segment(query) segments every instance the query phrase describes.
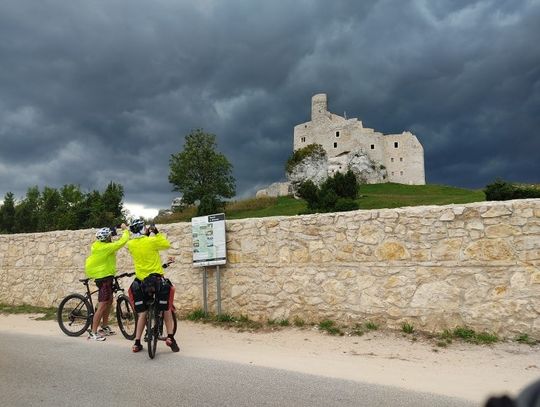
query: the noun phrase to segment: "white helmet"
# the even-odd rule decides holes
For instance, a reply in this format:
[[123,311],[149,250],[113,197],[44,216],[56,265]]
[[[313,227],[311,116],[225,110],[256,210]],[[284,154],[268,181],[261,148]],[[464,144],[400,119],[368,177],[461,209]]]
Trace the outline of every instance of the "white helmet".
[[96,232],[96,236],[97,240],[101,241],[105,241],[110,237],[112,233],[110,229],[111,228],[105,227],[100,229]]

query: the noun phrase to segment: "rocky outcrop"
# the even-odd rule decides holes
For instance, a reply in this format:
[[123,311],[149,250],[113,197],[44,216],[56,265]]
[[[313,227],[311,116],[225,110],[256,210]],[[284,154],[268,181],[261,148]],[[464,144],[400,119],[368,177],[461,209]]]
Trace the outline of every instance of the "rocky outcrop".
[[357,181],[361,184],[367,184],[382,183],[387,181],[387,172],[385,167],[373,160],[362,150],[354,150],[328,159],[328,165],[329,175],[333,175],[337,172],[346,172],[349,168],[355,174]]
[[256,194],[256,198],[268,197],[272,197],[287,196],[292,194],[292,188],[290,182],[277,182],[272,184],[264,189],[259,190]]
[[295,165],[287,175],[288,180],[291,184],[293,191],[296,191],[301,183],[307,180],[311,180],[316,185],[322,184],[328,177],[328,160],[326,155],[312,155],[304,158],[302,161]]
[[317,185],[322,184],[328,177],[333,175],[338,172],[345,173],[350,169],[355,175],[358,182],[362,184],[382,183],[387,181],[387,173],[385,167],[379,163],[372,160],[366,153],[361,150],[354,150],[356,151],[345,152],[335,157],[329,158],[325,155],[310,156],[305,158],[295,166],[288,176],[293,192],[297,191],[299,185],[306,180],[310,180]]

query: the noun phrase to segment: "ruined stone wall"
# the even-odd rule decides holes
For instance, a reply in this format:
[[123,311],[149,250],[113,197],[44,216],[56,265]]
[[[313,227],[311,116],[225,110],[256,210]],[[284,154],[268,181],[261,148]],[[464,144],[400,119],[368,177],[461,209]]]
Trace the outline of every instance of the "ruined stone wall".
[[[312,114],[311,121],[300,124],[294,127],[293,144],[293,149],[296,150],[313,143],[320,144],[327,153],[328,157],[335,157],[346,152],[361,150],[373,160],[389,169],[387,182],[395,182],[404,184],[425,185],[424,153],[423,148],[416,136],[407,131],[400,134],[385,135],[370,128],[364,128],[362,122],[355,118],[348,119],[327,111],[327,94],[317,94],[312,97]],[[398,147],[394,147],[394,143],[398,143]]]
[[[344,323],[354,323],[369,319],[391,327],[399,327],[405,320],[422,330],[435,331],[466,324],[476,330],[489,330],[504,336],[526,333],[540,339],[540,199],[460,205],[420,207],[227,221],[228,264],[222,267],[222,311],[261,320],[299,317],[306,321],[315,322],[328,318]],[[82,290],[78,279],[84,277],[83,265],[94,234],[93,230],[0,236],[0,302],[14,304],[26,303],[43,306],[57,305],[68,292]],[[202,306],[201,269],[191,266],[191,227],[188,222],[159,227],[172,241],[172,248],[164,255],[177,255],[177,263],[166,271],[177,287],[176,306],[183,315]],[[131,260],[125,248],[118,255],[119,270],[132,270]],[[210,307],[215,310],[215,273],[213,267],[210,272]]]

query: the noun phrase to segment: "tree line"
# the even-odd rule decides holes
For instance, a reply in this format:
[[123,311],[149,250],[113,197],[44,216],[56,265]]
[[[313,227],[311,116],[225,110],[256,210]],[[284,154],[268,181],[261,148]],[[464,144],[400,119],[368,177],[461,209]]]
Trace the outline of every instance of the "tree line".
[[59,189],[45,186],[42,191],[36,186],[30,187],[23,199],[16,201],[13,192],[5,193],[3,204],[0,208],[0,233],[22,233],[43,232],[55,230],[73,230],[87,228],[110,226],[116,225],[125,219],[123,204],[124,190],[121,184],[110,182],[103,192],[95,190],[88,192],[83,192],[78,185],[71,184],[65,185]]

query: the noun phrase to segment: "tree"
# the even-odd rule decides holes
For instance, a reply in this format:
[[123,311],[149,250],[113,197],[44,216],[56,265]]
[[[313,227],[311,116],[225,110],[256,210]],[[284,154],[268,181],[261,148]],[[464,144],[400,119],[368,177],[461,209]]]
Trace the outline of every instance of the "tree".
[[218,212],[224,208],[224,202],[221,198],[232,198],[235,194],[235,180],[232,174],[232,166],[224,155],[216,151],[216,136],[202,131],[202,129],[193,130],[186,138],[183,151],[171,155],[169,181],[174,186],[173,190],[182,193],[182,205],[192,205],[199,202],[197,213],[200,216]]
[[40,200],[40,194],[38,186],[28,188],[26,196],[16,207],[15,210],[15,222],[14,231],[17,233],[30,233],[38,231],[39,214],[40,210],[39,206]]
[[7,192],[4,197],[3,204],[0,210],[0,231],[8,233],[14,233],[15,211],[15,205],[14,196],[12,192]]

